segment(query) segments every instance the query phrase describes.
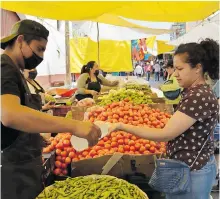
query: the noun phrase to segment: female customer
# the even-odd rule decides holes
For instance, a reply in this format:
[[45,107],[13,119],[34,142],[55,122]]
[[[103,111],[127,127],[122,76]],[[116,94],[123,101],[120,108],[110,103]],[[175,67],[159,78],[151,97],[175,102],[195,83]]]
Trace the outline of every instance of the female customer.
[[177,108],[177,110],[163,129],[156,129],[144,127],[138,127],[119,123],[111,126],[110,132],[117,130],[123,130],[146,139],[158,141],[168,141],[167,152],[170,159],[182,161],[191,167],[190,177],[191,179],[190,192],[178,194],[167,194],[166,199],[208,199],[212,188],[212,185],[216,175],[216,164],[214,156],[213,132],[218,119],[218,102],[212,90],[205,82],[204,73],[207,72],[212,79],[219,79],[219,44],[213,40],[207,39],[198,43],[189,43],[180,45],[177,49],[174,55],[174,60],[175,76],[177,79],[180,86],[184,88],[182,94],[182,98]]
[[116,86],[118,83],[118,81],[109,81],[101,75],[99,75],[99,69],[97,64],[95,61],[91,61],[82,67],[81,74],[78,80],[77,81],[77,88],[76,99],[79,101],[86,98],[93,98],[93,96],[97,95],[101,90],[101,85],[108,86]]

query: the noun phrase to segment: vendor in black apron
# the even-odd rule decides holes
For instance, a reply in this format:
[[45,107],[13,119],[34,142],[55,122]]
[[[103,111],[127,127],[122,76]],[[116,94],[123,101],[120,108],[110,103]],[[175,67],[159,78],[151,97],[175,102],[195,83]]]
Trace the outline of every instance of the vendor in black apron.
[[116,86],[118,85],[118,81],[110,81],[105,78],[101,75],[99,75],[99,70],[98,65],[95,61],[91,61],[82,67],[81,74],[77,81],[77,88],[76,99],[79,101],[86,98],[92,98],[96,95],[101,91],[101,85],[108,86],[113,87],[111,86]]
[[1,195],[1,199],[34,199],[43,189],[41,177],[42,169],[42,148],[45,144],[43,139],[40,135],[41,132],[49,132],[53,133],[66,132],[70,132],[79,137],[87,139],[91,146],[96,144],[101,134],[100,129],[95,125],[89,122],[76,121],[58,117],[54,117],[39,111],[42,107],[41,100],[34,98],[31,94],[26,81],[22,73],[24,69],[30,70],[35,68],[42,62],[47,43],[49,32],[46,28],[39,23],[31,20],[24,20],[16,23],[13,27],[11,33],[8,37],[1,39],[1,48],[5,50],[1,56],[1,131],[1,176],[2,180]]

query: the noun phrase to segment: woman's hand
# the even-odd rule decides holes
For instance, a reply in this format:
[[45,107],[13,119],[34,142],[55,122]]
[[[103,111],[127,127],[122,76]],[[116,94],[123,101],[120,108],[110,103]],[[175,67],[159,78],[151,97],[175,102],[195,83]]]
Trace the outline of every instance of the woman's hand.
[[93,90],[90,90],[90,94],[94,96],[98,95],[98,92]]
[[122,123],[116,123],[112,124],[108,124],[110,125],[108,130],[109,132],[110,133],[115,131],[120,130],[121,124]]
[[43,106],[42,105],[42,110],[45,110],[43,111],[48,110],[54,108],[55,105],[50,103],[52,103],[50,100],[48,103]]

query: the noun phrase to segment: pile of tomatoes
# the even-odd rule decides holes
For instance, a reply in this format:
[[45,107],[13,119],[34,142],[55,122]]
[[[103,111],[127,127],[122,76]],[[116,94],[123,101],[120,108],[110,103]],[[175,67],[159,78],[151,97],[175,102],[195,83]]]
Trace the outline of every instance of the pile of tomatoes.
[[139,105],[135,105],[127,100],[126,100],[119,102],[115,102],[109,105],[107,105],[102,109],[97,109],[93,111],[88,113],[88,118],[91,122],[98,121],[104,121],[112,123],[123,122],[121,123],[129,124],[137,126],[147,126],[151,128],[163,128],[166,124],[170,117],[171,117],[170,114],[163,112],[158,109],[153,109],[148,106],[149,105],[143,104]]

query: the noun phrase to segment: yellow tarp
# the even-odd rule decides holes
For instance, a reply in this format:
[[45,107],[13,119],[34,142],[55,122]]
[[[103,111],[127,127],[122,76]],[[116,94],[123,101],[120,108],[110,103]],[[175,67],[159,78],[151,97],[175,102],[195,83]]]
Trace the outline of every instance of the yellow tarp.
[[157,52],[158,54],[162,54],[168,52],[169,52],[175,49],[175,46],[166,44],[166,42],[164,41],[157,41]]
[[[100,68],[106,72],[132,71],[133,69],[131,59],[131,42],[129,41],[117,41],[107,40],[103,40],[101,41],[100,42]],[[81,71],[82,66],[88,62],[93,60],[97,62],[98,62],[98,47],[97,42],[95,42],[88,38],[78,38],[74,39],[71,39],[70,44],[70,65],[71,73],[80,73]]]
[[219,10],[219,1],[172,1],[168,2],[162,1],[143,1],[139,2],[133,1],[129,2],[125,1],[121,2],[111,1],[99,1],[94,2],[90,1],[78,1],[72,2],[68,1],[64,2],[58,1],[54,2],[40,1],[2,1],[1,4],[2,8],[8,10],[30,15],[47,18],[61,20],[94,20],[104,14],[112,14],[138,20],[153,21],[180,22],[195,21],[203,19],[207,17],[218,10]]

